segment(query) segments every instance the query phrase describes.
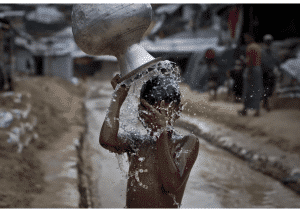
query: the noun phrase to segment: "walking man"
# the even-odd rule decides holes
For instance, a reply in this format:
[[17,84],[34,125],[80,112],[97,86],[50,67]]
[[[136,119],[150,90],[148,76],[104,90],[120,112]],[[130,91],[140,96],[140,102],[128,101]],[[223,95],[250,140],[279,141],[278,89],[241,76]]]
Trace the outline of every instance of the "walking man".
[[256,110],[254,116],[260,116],[260,103],[261,97],[263,93],[263,79],[261,67],[261,47],[256,43],[252,34],[247,33],[243,36],[247,45],[246,52],[246,69],[243,76],[244,78],[244,83],[243,96],[244,106],[243,110],[237,112],[243,116],[247,115],[247,109],[252,109]]

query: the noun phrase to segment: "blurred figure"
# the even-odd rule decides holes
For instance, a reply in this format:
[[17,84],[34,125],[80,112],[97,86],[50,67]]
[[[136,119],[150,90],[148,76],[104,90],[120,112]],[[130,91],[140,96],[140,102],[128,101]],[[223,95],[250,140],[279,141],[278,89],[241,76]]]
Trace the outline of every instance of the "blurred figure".
[[227,90],[227,94],[226,99],[228,102],[231,98],[232,100],[233,92],[233,87],[235,82],[234,81],[231,76],[231,74],[230,70],[227,70],[226,75],[226,79],[224,83],[224,87],[225,86]]
[[234,42],[234,38],[236,37],[236,31],[237,31],[236,29],[238,21],[240,10],[240,8],[236,6],[234,6],[230,11],[228,17],[228,28],[230,32],[230,40],[229,44],[231,47]]
[[263,82],[264,91],[263,100],[263,108],[267,110],[266,111],[270,112],[269,101],[269,97],[271,97],[274,91],[276,83],[276,76],[274,72],[275,67],[278,66],[278,63],[273,55],[271,50],[271,46],[273,41],[273,36],[269,34],[268,34],[263,37],[263,39],[265,46],[262,52],[262,62]]
[[192,30],[193,33],[196,33],[199,27],[199,22],[201,19],[201,4],[192,4],[193,11],[193,15]]
[[251,33],[245,33],[244,38],[247,45],[246,52],[246,69],[243,76],[244,78],[243,100],[244,102],[244,110],[238,111],[239,115],[243,116],[247,115],[247,109],[252,109],[256,110],[254,116],[260,116],[260,102],[263,91],[263,77],[261,67],[261,57],[262,51],[260,46],[255,42],[254,37]]
[[12,74],[13,52],[14,31],[9,20],[6,18],[0,18],[0,52],[1,52],[0,56],[1,64],[1,68],[0,72],[2,72],[0,75],[0,90],[3,91],[13,91],[14,89],[14,83]]
[[234,70],[230,72],[231,77],[234,81],[233,88],[233,93],[235,97],[234,100],[236,102],[241,102],[241,101],[243,94],[243,75],[244,71],[246,68],[246,59],[244,55],[240,55],[240,57],[236,60]]
[[212,23],[212,15],[213,17],[211,6],[208,4],[203,4],[201,5],[202,7],[201,16],[199,26],[200,28],[205,29],[209,27],[211,27]]
[[217,89],[219,84],[219,80],[218,65],[215,56],[215,51],[212,49],[208,49],[205,54],[205,61],[209,75],[208,81],[208,85],[207,83],[209,93],[212,95],[210,99],[212,100],[216,100],[217,94]]

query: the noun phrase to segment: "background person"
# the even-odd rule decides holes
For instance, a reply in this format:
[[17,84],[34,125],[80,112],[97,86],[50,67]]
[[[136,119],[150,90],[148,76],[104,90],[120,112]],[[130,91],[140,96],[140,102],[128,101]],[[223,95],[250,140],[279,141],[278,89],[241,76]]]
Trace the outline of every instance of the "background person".
[[278,62],[273,55],[271,50],[271,46],[273,41],[273,36],[269,34],[268,34],[263,37],[263,40],[265,45],[262,52],[262,66],[261,64],[263,75],[263,80],[264,94],[262,98],[263,100],[263,108],[267,110],[266,111],[270,112],[269,99],[272,95],[275,89],[276,81],[276,76],[274,72],[276,66],[278,66]]
[[209,76],[208,78],[208,82],[207,87],[208,85],[208,90],[211,96],[210,99],[212,100],[216,100],[217,96],[217,91],[220,81],[219,71],[218,66],[216,59],[215,52],[213,49],[208,49],[205,54],[205,61],[207,68]]
[[263,77],[261,67],[261,57],[262,51],[260,46],[255,42],[254,37],[251,33],[247,33],[243,35],[247,45],[246,52],[246,69],[243,76],[244,77],[243,96],[243,100],[244,106],[243,110],[237,112],[243,116],[247,115],[247,109],[252,109],[256,110],[254,116],[260,116],[260,103],[263,92]]
[[234,80],[233,89],[234,97],[235,95],[234,101],[237,102],[241,102],[241,101],[243,97],[243,74],[246,68],[246,58],[243,56],[245,55],[240,55],[240,57],[236,60],[234,69],[230,72],[230,75],[233,80]]

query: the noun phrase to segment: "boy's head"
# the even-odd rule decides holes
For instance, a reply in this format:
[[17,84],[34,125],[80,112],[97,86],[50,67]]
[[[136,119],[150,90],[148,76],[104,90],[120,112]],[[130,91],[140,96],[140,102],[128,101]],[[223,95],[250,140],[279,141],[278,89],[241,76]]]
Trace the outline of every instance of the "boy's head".
[[[170,107],[171,111],[173,111],[169,114],[169,118],[171,123],[175,121],[179,116],[179,112],[181,112],[181,94],[179,88],[179,86],[175,79],[169,76],[164,75],[160,75],[152,78],[145,83],[142,87],[140,95],[140,99],[144,99],[145,100],[151,105],[155,108],[159,110],[162,110],[161,106],[161,102],[164,100],[165,104],[165,108]],[[141,103],[139,107],[139,110],[146,110],[146,107]],[[146,124],[149,126],[149,123]]]
[[142,87],[140,95],[140,99],[145,99],[149,104],[153,106],[158,103],[159,103],[163,100],[164,100],[166,104],[171,104],[169,103],[174,102],[177,106],[180,104],[181,100],[181,96],[178,84],[172,77],[163,75],[159,75],[152,78],[145,83]]

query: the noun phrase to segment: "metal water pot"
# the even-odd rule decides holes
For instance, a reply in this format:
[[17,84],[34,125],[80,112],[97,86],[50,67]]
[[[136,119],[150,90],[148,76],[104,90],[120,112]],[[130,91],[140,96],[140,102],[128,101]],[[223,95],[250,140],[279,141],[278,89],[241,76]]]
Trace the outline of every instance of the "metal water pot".
[[90,55],[112,55],[117,58],[122,76],[123,76],[120,81],[130,78],[143,69],[147,68],[161,60],[160,58],[155,58],[148,53],[143,47],[138,44],[146,30],[148,29],[152,19],[152,9],[150,4],[78,4],[73,6],[72,15],[72,29],[75,41],[79,48],[84,52]]

